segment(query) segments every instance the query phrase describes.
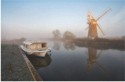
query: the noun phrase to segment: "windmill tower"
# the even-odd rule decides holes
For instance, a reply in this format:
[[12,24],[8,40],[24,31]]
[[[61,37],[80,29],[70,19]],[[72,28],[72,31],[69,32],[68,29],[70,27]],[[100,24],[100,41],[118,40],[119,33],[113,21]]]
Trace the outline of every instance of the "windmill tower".
[[97,22],[97,20],[98,22],[100,18],[101,19],[105,14],[111,10],[111,8],[106,11],[100,16],[96,19],[94,18],[91,12],[88,12],[87,18],[88,22],[87,21],[88,25],[88,30],[89,28],[88,33],[88,37],[89,39],[93,39],[98,38],[98,34],[97,29],[98,27],[99,29],[104,36],[104,33],[101,28]]

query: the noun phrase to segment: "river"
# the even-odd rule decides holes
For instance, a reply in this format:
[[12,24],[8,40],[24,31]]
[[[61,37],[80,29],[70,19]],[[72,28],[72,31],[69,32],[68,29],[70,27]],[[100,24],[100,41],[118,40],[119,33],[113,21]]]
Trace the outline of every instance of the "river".
[[43,79],[45,81],[121,81],[125,80],[125,60],[125,52],[124,50],[112,49],[97,49],[90,47],[80,47],[76,45],[73,43],[66,43],[58,41],[48,41],[48,48],[49,46],[52,50],[51,49],[51,54],[45,56],[47,57],[43,58],[34,58],[30,59],[32,63],[35,67],[40,75]]

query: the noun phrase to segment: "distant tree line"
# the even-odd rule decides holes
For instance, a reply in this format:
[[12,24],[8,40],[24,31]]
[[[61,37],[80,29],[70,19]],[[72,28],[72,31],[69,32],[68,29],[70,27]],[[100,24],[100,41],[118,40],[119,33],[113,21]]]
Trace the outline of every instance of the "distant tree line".
[[[55,30],[52,32],[54,37],[53,37],[55,40],[74,40],[76,37],[72,32],[69,31],[65,31],[63,35],[61,35],[60,31],[57,29],[57,30]],[[61,37],[62,36],[62,37]]]

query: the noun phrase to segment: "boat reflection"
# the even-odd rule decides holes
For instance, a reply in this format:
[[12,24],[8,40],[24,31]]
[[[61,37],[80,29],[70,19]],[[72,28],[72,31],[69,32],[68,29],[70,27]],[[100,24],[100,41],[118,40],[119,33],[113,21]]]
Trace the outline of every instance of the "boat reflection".
[[68,40],[64,40],[66,41],[63,41],[64,48],[68,50],[75,50],[75,46],[76,46],[73,41]]
[[36,69],[43,67],[47,67],[49,64],[50,66],[50,64],[52,60],[50,56],[51,55],[46,54],[46,56],[44,58],[42,57],[30,56],[28,57],[31,62]]

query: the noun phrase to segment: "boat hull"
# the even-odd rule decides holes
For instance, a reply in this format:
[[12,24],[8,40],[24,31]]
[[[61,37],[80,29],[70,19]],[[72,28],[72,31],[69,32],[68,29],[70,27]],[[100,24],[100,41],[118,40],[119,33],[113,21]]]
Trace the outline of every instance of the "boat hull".
[[25,48],[21,45],[22,46],[20,46],[23,51],[28,55],[32,55],[41,57],[45,57],[46,55],[50,50],[48,49],[43,50],[39,51],[32,51]]
[[44,56],[48,53],[46,52],[35,52],[30,55],[33,55],[42,57],[46,57]]

